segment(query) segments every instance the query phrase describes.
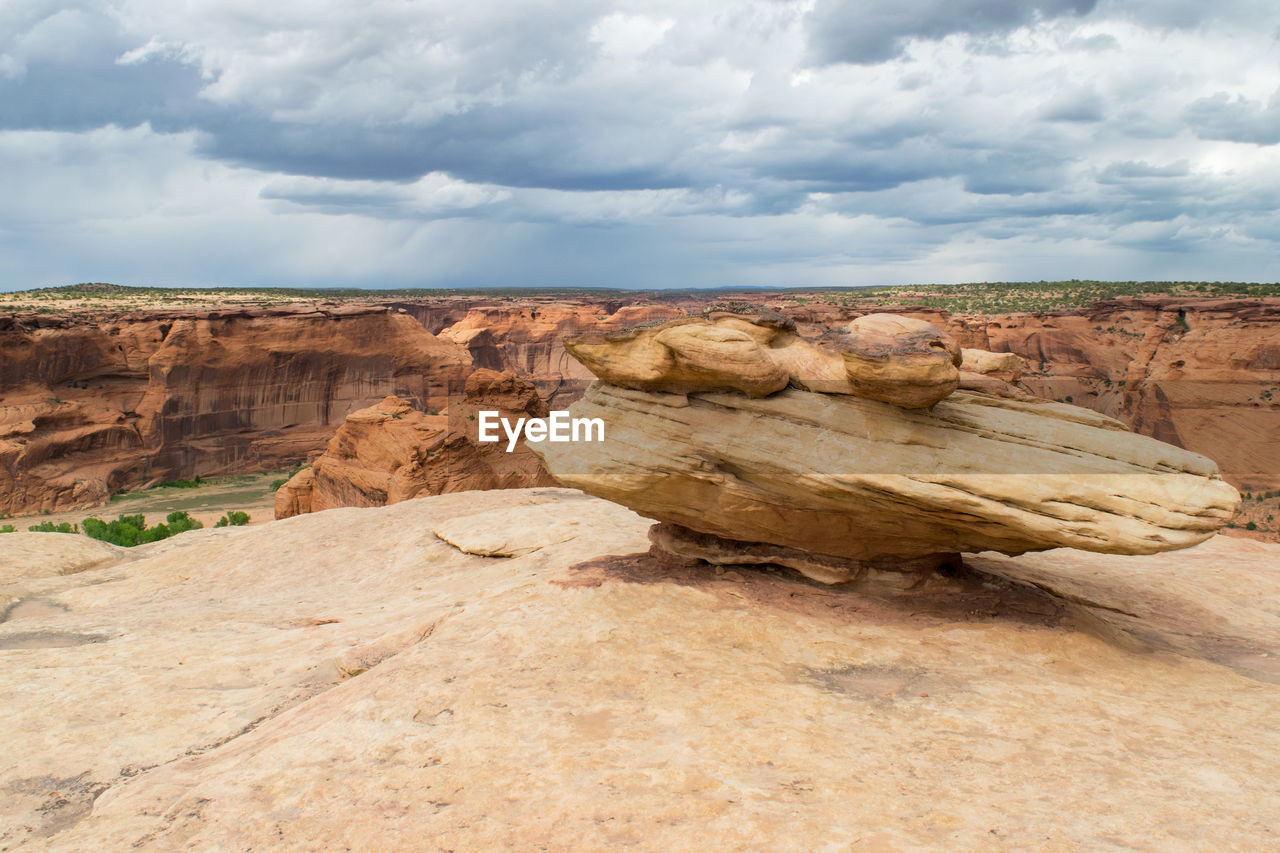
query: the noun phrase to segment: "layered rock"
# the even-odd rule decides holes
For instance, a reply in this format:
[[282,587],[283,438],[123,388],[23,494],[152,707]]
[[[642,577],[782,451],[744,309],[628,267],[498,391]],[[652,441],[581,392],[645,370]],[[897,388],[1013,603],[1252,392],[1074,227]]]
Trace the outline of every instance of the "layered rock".
[[1019,355],[1029,368],[1022,381],[1038,396],[1073,401],[1123,420],[1132,430],[1215,458],[1225,478],[1243,490],[1280,489],[1280,300],[1146,298],[1109,301],[1079,311],[948,319],[949,328],[970,345]]
[[132,316],[97,322],[80,318],[49,318],[0,328],[0,512],[20,513],[102,503],[111,492],[164,480],[286,468],[320,447],[346,415],[393,393],[426,408],[441,407],[461,390],[471,366],[467,352],[452,342],[440,341],[407,315],[376,306],[339,309],[281,309]]
[[[575,400],[592,378],[592,374],[563,350],[562,341],[565,337],[587,332],[601,332],[626,328],[638,323],[670,319],[685,314],[681,308],[648,300],[638,304],[615,298],[571,300],[527,300],[471,305],[464,312],[442,313],[425,321],[438,323],[441,337],[466,347],[477,366],[512,372],[533,383],[543,398],[557,406]],[[417,310],[430,312],[429,307]]]
[[728,390],[762,398],[791,385],[808,390],[867,397],[907,408],[926,408],[957,389],[962,355],[954,340],[930,323],[883,313],[860,318],[813,341],[798,335],[794,321],[774,312],[747,314],[713,311],[705,317],[687,317],[655,325],[564,339],[565,349],[605,382],[630,389],[681,393]]
[[[346,415],[394,393],[426,411],[445,404],[422,398],[419,377],[428,376],[427,385],[460,387],[467,365],[509,370],[529,380],[559,409],[578,397],[593,375],[559,344],[565,335],[611,331],[700,311],[714,298],[706,294],[657,293],[597,296],[531,295],[508,299],[444,296],[371,305],[302,304],[265,309],[177,310],[71,317],[58,314],[0,315],[0,513],[99,504],[110,492],[168,479],[286,467],[320,451]],[[960,366],[959,388],[1017,396],[1020,391],[1089,407],[1125,422],[1135,431],[1215,458],[1226,480],[1246,491],[1280,490],[1280,299],[1147,298],[1106,301],[1089,308],[1038,313],[960,314],[908,304],[892,309],[945,330],[963,347],[1021,356],[1026,366],[1020,383]],[[857,303],[838,305],[774,295],[768,298],[815,339],[875,309]],[[159,362],[168,375],[152,378],[148,361],[165,343],[173,327],[199,325],[222,349],[183,353],[176,336]],[[211,356],[219,376],[211,379],[196,361]],[[412,354],[424,346],[440,350],[441,358]]]
[[[573,416],[604,421],[604,442],[533,445],[559,482],[620,503],[663,523],[744,544],[744,553],[761,544],[803,551],[812,559],[794,567],[821,581],[857,578],[864,563],[931,558],[940,563],[956,552],[998,551],[1010,554],[1061,547],[1120,554],[1145,554],[1187,547],[1207,538],[1234,516],[1240,497],[1205,457],[1127,431],[1122,423],[1078,407],[1035,400],[1024,395],[957,390],[925,409],[896,406],[868,396],[853,380],[835,394],[801,390],[805,377],[789,374],[790,388],[761,394],[762,365],[793,363],[774,352],[822,350],[829,339],[807,341],[774,323],[712,317],[612,336],[612,340],[567,341],[566,348],[603,376],[571,410]],[[899,323],[904,364],[881,373],[899,376],[904,405],[917,407],[932,384],[935,359],[913,374],[923,329]],[[923,347],[943,353],[954,381],[960,349],[934,328]],[[973,366],[1015,377],[1017,365],[1005,359],[968,357]],[[665,334],[670,329],[703,329],[674,340]],[[743,365],[742,383],[723,375]],[[887,330],[895,326],[872,317],[865,322]],[[689,543],[689,537],[667,535],[664,542]],[[689,358],[690,340],[698,341],[697,361]],[[676,552],[703,557],[703,546]],[[715,359],[715,346],[727,349],[726,359]],[[727,321],[739,335],[721,334]],[[721,372],[693,368],[714,364]],[[661,390],[669,377],[674,392]]]
[[276,492],[276,518],[335,508],[381,506],[420,496],[459,491],[528,487],[555,483],[521,441],[508,453],[504,443],[479,443],[475,415],[482,410],[498,411],[504,418],[545,417],[549,411],[531,384],[511,375],[480,369],[468,376],[464,392],[443,414],[427,414],[413,408],[409,402],[393,396],[376,405],[350,414],[312,466],[297,473]]
[[[77,537],[14,533],[68,573],[46,572],[44,560],[0,578],[0,603],[17,600],[1,623],[0,724],[16,747],[0,753],[0,847],[21,851],[419,849],[423,841],[452,850],[777,850],[1200,849],[1273,847],[1280,753],[1274,722],[1280,682],[1280,546],[1220,539],[1177,553],[1128,558],[1071,551],[980,559],[992,574],[935,575],[910,592],[815,586],[784,572],[674,570],[645,555],[648,521],[607,502],[559,489],[442,495],[379,509],[346,509],[253,527],[198,531],[135,549],[58,557]],[[501,558],[466,553],[433,533],[438,529],[477,553],[505,533]]]

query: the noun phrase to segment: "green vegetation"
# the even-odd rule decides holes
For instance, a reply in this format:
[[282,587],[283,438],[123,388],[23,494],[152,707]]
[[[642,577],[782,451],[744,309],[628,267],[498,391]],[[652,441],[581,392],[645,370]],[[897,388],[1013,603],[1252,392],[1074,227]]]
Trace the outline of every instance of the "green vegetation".
[[[573,296],[623,295],[640,299],[669,300],[676,294],[705,295],[731,305],[747,294],[792,300],[794,304],[823,303],[834,305],[916,305],[963,313],[981,314],[1070,310],[1105,300],[1150,296],[1171,296],[1184,299],[1217,297],[1254,298],[1280,295],[1280,283],[1070,280],[1064,281],[966,283],[951,285],[925,284],[868,287],[791,289],[785,287],[671,291],[615,290],[604,288],[405,288],[381,290],[261,287],[257,288],[226,287],[204,288],[133,287],[101,283],[87,283],[0,294],[0,305],[4,310],[42,313],[94,309],[126,310],[160,304],[213,304],[267,305],[305,301],[323,302],[420,300],[447,297],[481,297],[495,302]],[[1187,319],[1181,318],[1172,329],[1177,332],[1188,331]]]
[[231,526],[240,526],[247,525],[250,520],[249,514],[242,511],[231,511],[224,515],[215,523],[214,527],[219,528]]
[[0,526],[0,534],[5,533],[9,533],[16,532],[16,528],[11,524],[7,524]]
[[51,521],[46,521],[39,524],[29,526],[28,531],[33,532],[76,533],[79,533],[79,526],[71,524],[70,522],[63,522],[59,524],[55,524]]
[[83,523],[84,532],[90,537],[125,547],[129,547],[165,539],[176,534],[203,527],[200,522],[191,518],[186,511],[172,512],[166,517],[166,522],[148,528],[143,514],[121,515],[114,521],[108,523],[96,518],[86,518]]
[[183,479],[171,481],[166,481],[158,484],[155,488],[197,488],[202,485],[202,478],[197,474],[193,479],[189,480]]

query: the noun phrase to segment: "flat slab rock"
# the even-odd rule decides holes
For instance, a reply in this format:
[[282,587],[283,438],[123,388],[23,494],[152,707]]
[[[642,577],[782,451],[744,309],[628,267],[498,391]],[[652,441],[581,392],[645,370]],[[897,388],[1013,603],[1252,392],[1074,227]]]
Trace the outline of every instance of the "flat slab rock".
[[928,410],[909,410],[866,398],[788,389],[760,399],[737,393],[676,394],[635,390],[597,382],[569,409],[576,418],[598,418],[604,422],[604,441],[529,444],[560,483],[617,502],[651,518],[732,540],[771,544],[837,558],[866,561],[991,550],[1012,554],[1064,546],[1108,553],[1151,553],[1187,547],[1208,538],[1234,515],[1240,496],[1208,458],[1131,432],[1110,418],[1075,406],[957,391]]
[[[1178,553],[1138,558],[1060,551],[1017,557],[965,557],[1005,575],[933,576],[909,592],[819,586],[782,570],[662,566],[646,553],[648,519],[567,489],[445,494],[374,509],[336,509],[254,527],[197,531],[137,549],[112,564],[65,576],[36,571],[6,587],[30,607],[0,624],[0,721],[13,747],[0,754],[0,846],[12,850],[421,850],[425,839],[439,849],[700,850],[1271,849],[1280,802],[1279,680],[1280,632],[1275,574],[1280,547],[1222,539]],[[456,520],[504,521],[514,535],[550,515],[577,521],[573,536],[506,559],[465,554],[432,532]],[[1077,603],[1005,578],[1051,578]]]

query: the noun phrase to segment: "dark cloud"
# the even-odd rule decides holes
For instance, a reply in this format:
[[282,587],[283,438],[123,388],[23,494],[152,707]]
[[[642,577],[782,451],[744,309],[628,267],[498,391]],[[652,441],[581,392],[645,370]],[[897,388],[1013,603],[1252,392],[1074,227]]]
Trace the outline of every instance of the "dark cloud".
[[1081,90],[1061,94],[1047,103],[1040,113],[1040,117],[1047,121],[1080,122],[1099,122],[1106,118],[1106,100],[1095,90]]
[[[279,276],[338,283],[360,274],[391,282],[468,284],[486,277],[523,283],[588,283],[744,283],[783,270],[831,277],[850,265],[921,262],[950,251],[972,260],[981,241],[1024,253],[1021,270],[1042,262],[1026,246],[1076,240],[1158,247],[1181,240],[1208,248],[1233,228],[1231,259],[1273,255],[1280,181],[1270,152],[1240,148],[1226,170],[1216,140],[1280,144],[1280,95],[1252,101],[1233,94],[1271,56],[1277,14],[1252,0],[1200,3],[1145,0],[819,0],[809,13],[801,0],[655,0],[642,6],[586,0],[474,0],[426,5],[390,0],[327,7],[323,16],[299,4],[227,4],[221,0],[29,0],[0,8],[0,271],[35,269],[31,246],[82,246],[86,281],[149,260],[148,275],[196,261],[225,278]],[[910,43],[954,35],[967,38],[914,52],[911,63],[896,62]],[[133,229],[171,248],[158,256]]]
[[911,39],[939,39],[954,34],[988,35],[1004,33],[1041,20],[1088,13],[1096,6],[1097,0],[942,0],[819,0],[808,18],[807,27],[812,58],[818,64],[840,63],[873,64],[892,59],[900,55]]
[[120,63],[118,58],[141,43],[122,34],[118,22],[91,3],[78,7],[33,4],[22,18],[2,22],[11,26],[0,45],[14,66],[8,75],[0,75],[0,129],[87,130],[108,124],[131,125],[154,120],[170,125],[190,125],[182,115],[200,107],[196,95],[210,81],[202,80],[199,69],[162,55],[139,63]]
[[1185,111],[1184,118],[1199,138],[1269,145],[1280,143],[1280,88],[1266,104],[1239,96],[1232,98],[1225,91],[1193,102]]

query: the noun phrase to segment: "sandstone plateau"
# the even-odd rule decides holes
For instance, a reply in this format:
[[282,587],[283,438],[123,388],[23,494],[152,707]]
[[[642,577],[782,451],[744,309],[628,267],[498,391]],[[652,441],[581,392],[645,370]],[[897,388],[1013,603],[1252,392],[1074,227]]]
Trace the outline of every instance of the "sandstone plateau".
[[928,574],[910,591],[872,575],[834,588],[768,569],[673,566],[647,552],[649,522],[616,505],[559,488],[441,495],[371,509],[335,509],[253,527],[198,531],[127,551],[66,534],[7,534],[0,578],[3,723],[10,745],[0,758],[0,847],[12,850],[654,850],[1274,850],[1280,801],[1280,642],[1280,546],[1219,538],[1176,553],[1124,557],[1064,549],[1018,556],[968,555],[952,576]]
[[[960,552],[999,551],[1012,555],[1064,546],[1123,555],[1176,550],[1205,540],[1236,515],[1241,498],[1206,457],[1127,431],[1123,424],[1087,409],[1035,399],[999,377],[1016,381],[1019,371],[1012,359],[968,350],[968,361],[952,337],[921,320],[871,314],[813,340],[799,335],[793,322],[776,315],[713,314],[620,332],[566,339],[565,347],[601,377],[570,410],[574,417],[601,419],[606,439],[591,443],[530,445],[560,483],[612,500],[662,523],[654,542],[675,554],[723,564],[771,562],[790,566],[815,579],[837,583],[903,560],[913,569],[945,564]],[[992,390],[958,390],[964,364],[975,377],[990,375]]]
[[479,368],[467,378],[463,394],[442,414],[423,414],[402,398],[388,397],[376,405],[350,414],[313,465],[297,473],[276,492],[275,513],[277,518],[347,506],[383,506],[419,496],[461,491],[556,485],[521,439],[510,453],[503,443],[479,443],[475,415],[480,410],[499,411],[503,417],[545,417],[549,411],[531,384],[512,375]]

